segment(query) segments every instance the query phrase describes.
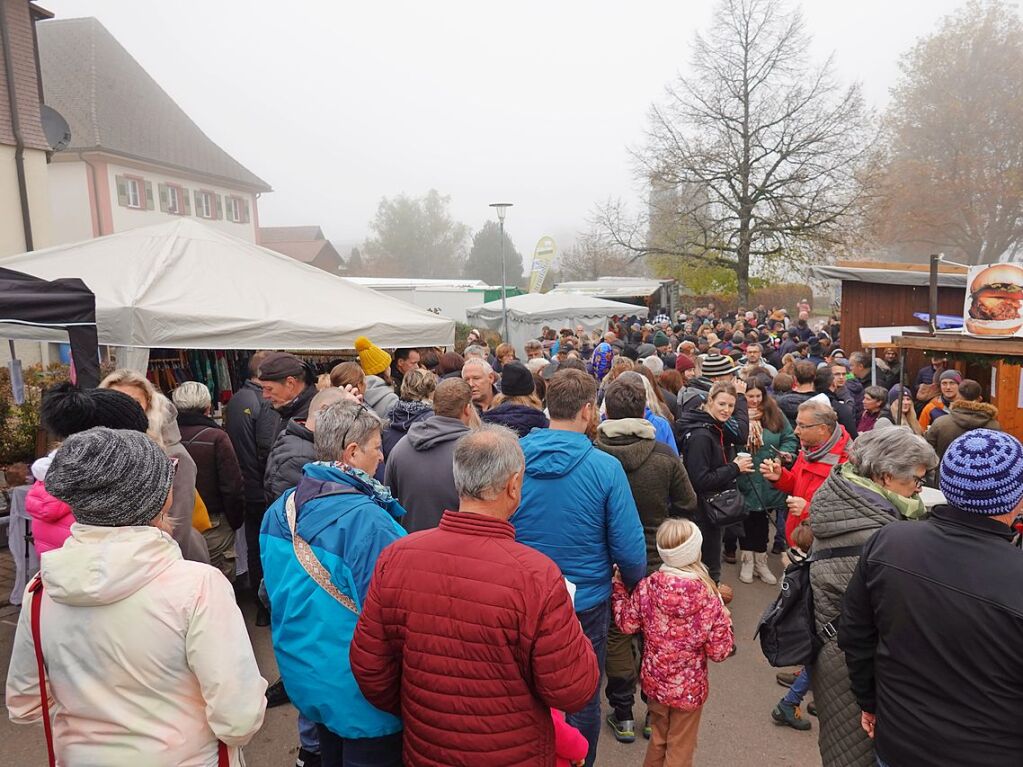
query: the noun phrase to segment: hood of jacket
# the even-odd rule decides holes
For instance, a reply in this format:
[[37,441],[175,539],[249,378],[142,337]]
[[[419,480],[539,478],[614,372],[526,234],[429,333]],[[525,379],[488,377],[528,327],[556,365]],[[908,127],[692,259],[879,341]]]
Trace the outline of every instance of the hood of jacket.
[[181,551],[172,537],[157,528],[149,526],[121,527],[99,527],[75,523],[71,528],[71,534],[62,548],[51,551],[42,559],[41,576],[47,593],[55,602],[77,606],[90,606],[111,604],[131,596],[182,558]]
[[434,415],[426,419],[415,422],[408,429],[407,439],[416,451],[426,451],[440,444],[458,439],[468,433],[469,427],[457,419],[444,416]]
[[187,427],[191,426],[220,428],[220,425],[212,418],[204,413],[192,412],[178,412],[176,421],[180,427]]
[[960,427],[965,430],[984,428],[992,420],[997,418],[998,411],[996,407],[987,403],[962,400],[957,400],[952,403],[948,410],[947,415]]
[[718,600],[717,596],[711,593],[704,581],[698,578],[680,577],[669,572],[655,571],[650,577],[652,591],[656,591],[657,610],[671,618],[680,619],[688,618],[706,609],[712,600]]
[[487,423],[495,423],[512,429],[523,436],[528,433],[534,428],[545,428],[549,425],[549,421],[542,411],[530,406],[516,403],[504,403],[487,411],[482,415],[482,420]]
[[598,427],[596,442],[599,448],[618,459],[627,472],[634,471],[646,462],[656,447],[655,429],[648,420],[636,418],[621,419],[604,421]]
[[364,400],[367,405],[379,413],[378,408],[388,400],[393,398],[392,402],[387,404],[387,412],[393,404],[399,401],[398,396],[391,387],[381,377],[374,375],[369,375],[365,377],[365,387]]
[[53,496],[47,491],[43,482],[36,482],[29,490],[25,499],[25,510],[33,518],[44,522],[55,523],[65,519],[70,515],[73,523],[73,513],[67,504]]
[[715,427],[720,430],[723,425],[701,408],[692,410],[683,410],[676,421],[678,430],[681,434],[697,428]]
[[398,400],[388,414],[388,420],[391,428],[407,433],[411,425],[416,422],[426,420],[435,413],[428,404],[418,401]]
[[560,430],[543,429],[531,431],[520,443],[526,459],[526,475],[540,479],[550,479],[564,476],[577,466],[595,449],[587,436],[579,433]]
[[899,519],[899,514],[889,501],[879,494],[852,482],[842,476],[842,465],[833,466],[824,482],[813,496],[809,522],[815,538],[823,540],[852,532],[875,529]]
[[[391,515],[394,519],[398,520],[407,513],[397,500],[392,497],[387,489],[371,480],[365,481],[332,463],[316,462],[307,464],[303,468],[303,475],[296,487],[294,495],[297,508],[300,512],[304,505],[318,498],[333,495],[353,497],[357,500],[363,499],[375,504]],[[319,526],[310,531],[310,535],[315,535],[335,521],[330,515],[325,515],[321,518]],[[282,504],[281,512],[285,511]]]
[[166,419],[162,428],[161,435],[164,445],[165,450],[170,450],[173,446],[180,445],[182,440],[180,429],[177,422],[177,415],[175,411],[174,417]]
[[313,443],[314,439],[314,433],[305,426],[305,421],[300,421],[295,419],[291,419],[286,423],[283,435],[292,437]]

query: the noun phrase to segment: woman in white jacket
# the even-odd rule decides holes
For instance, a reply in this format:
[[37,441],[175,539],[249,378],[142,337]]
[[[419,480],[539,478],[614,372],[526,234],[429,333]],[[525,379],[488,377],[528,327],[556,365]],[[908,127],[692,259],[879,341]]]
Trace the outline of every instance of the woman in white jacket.
[[[71,507],[77,520],[64,547],[42,556],[40,575],[42,584],[40,636],[57,765],[213,767],[218,764],[218,741],[226,743],[230,765],[242,765],[239,750],[262,727],[266,682],[260,675],[231,585],[216,568],[185,560],[166,528],[166,513],[172,504],[173,461],[144,433],[95,428],[69,437],[55,454],[47,475],[47,490]],[[43,716],[31,621],[32,585],[26,593],[7,678],[6,704],[14,723],[39,723]]]

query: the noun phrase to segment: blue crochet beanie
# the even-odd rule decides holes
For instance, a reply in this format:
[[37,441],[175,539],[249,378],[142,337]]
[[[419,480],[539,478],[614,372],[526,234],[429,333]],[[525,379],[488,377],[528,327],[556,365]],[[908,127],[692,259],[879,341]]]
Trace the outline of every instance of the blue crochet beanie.
[[1012,512],[1023,498],[1023,445],[1015,438],[1002,432],[985,429],[975,429],[964,434],[953,441],[942,458],[940,469],[940,489],[950,504],[964,511],[985,515],[1000,515]]

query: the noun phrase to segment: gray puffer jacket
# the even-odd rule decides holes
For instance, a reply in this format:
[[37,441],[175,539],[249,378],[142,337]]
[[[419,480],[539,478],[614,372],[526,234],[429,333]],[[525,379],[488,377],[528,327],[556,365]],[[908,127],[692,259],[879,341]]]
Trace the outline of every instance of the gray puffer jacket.
[[301,422],[291,418],[276,439],[268,457],[264,481],[264,490],[266,501],[268,507],[287,490],[297,485],[303,474],[302,470],[305,465],[316,460],[314,441],[314,434]]
[[[819,746],[824,767],[875,767],[876,759],[872,742],[861,728],[859,707],[852,692],[844,656],[836,641],[830,640],[823,646],[813,666],[812,683],[820,727]],[[883,497],[842,477],[842,466],[836,466],[813,496],[809,514],[809,523],[815,537],[813,551],[863,545],[883,526],[899,519],[896,509]],[[810,575],[817,631],[840,616],[843,597],[859,560],[859,555],[820,560],[811,564]]]
[[370,408],[382,419],[387,420],[391,409],[399,402],[399,397],[389,385],[381,378],[375,375],[368,375],[365,379],[364,403]]

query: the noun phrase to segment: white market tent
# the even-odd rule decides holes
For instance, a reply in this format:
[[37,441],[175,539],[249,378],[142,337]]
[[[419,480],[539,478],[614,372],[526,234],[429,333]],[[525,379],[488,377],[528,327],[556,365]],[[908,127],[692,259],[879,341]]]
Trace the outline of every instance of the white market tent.
[[[545,325],[556,329],[581,325],[588,331],[606,327],[607,319],[615,315],[634,315],[645,318],[648,314],[647,307],[602,299],[580,294],[529,293],[507,298],[510,342],[520,354],[525,342],[530,339],[537,338]],[[502,329],[502,312],[501,299],[465,310],[470,325],[480,325],[497,330]]]
[[[262,247],[215,230],[195,220],[185,219],[0,259],[0,265],[44,279],[79,277],[95,293],[99,344],[139,348],[335,350],[353,348],[355,339],[363,334],[380,347],[452,345],[454,338],[454,322]],[[65,342],[67,336],[59,331],[0,322],[0,337]]]

